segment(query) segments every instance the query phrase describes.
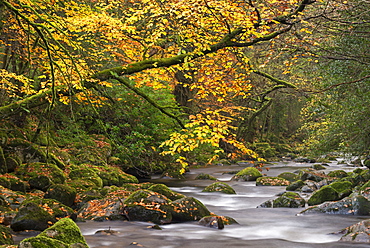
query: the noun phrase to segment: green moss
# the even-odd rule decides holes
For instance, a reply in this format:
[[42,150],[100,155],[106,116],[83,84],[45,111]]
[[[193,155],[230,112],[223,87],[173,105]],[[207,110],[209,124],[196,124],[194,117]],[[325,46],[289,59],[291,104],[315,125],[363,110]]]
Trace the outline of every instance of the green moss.
[[62,203],[67,206],[72,206],[75,200],[77,193],[76,189],[73,188],[69,186],[61,184],[57,184],[50,187],[49,187],[44,197],[47,199],[49,198],[54,199]]
[[348,176],[347,172],[346,172],[343,170],[336,170],[329,172],[327,175],[327,176],[332,177],[339,178],[343,178]]
[[273,206],[274,208],[283,207],[296,208],[300,207],[304,207],[306,202],[305,201],[298,193],[290,192],[285,192],[279,197],[273,201]]
[[35,177],[42,175],[48,177],[52,183],[59,184],[57,183],[61,184],[65,182],[66,178],[63,172],[59,167],[54,164],[48,163],[49,164],[43,163],[30,163],[28,164],[23,164],[19,166],[18,167],[15,172],[15,174],[21,177],[22,179],[27,180],[30,178]]
[[327,168],[321,164],[315,164],[311,166],[313,167],[312,168],[316,170],[324,170]]
[[283,178],[275,177],[259,177],[258,179],[257,177],[256,184],[258,186],[286,186],[290,184],[291,183],[287,180]]
[[204,192],[220,192],[228,194],[236,194],[235,190],[232,187],[225,183],[221,182],[216,182],[206,187],[203,191]]
[[291,172],[284,172],[280,174],[279,173],[278,177],[281,178],[285,179],[291,182],[293,182],[297,180],[298,178],[299,177],[295,174]]
[[102,180],[94,170],[94,169],[86,167],[85,167],[81,165],[80,168],[71,170],[69,175],[70,179],[75,180],[79,180],[88,181],[92,182],[95,186],[99,188],[103,187],[103,182]]
[[155,192],[147,190],[138,190],[130,195],[124,202],[124,204],[128,205],[132,204],[143,203],[154,203],[152,202],[168,203],[169,201],[169,199],[165,196]]
[[58,240],[52,238],[41,236],[35,236],[37,237],[28,238],[21,241],[19,245],[19,248],[52,248],[69,248],[71,247],[67,244]]
[[25,182],[18,178],[9,178],[10,185],[10,189],[14,191],[25,192],[26,192],[29,187],[28,183]]
[[233,180],[251,181],[255,181],[257,178],[262,177],[262,173],[256,168],[254,167],[248,167],[238,172],[233,178]]
[[173,207],[174,205],[174,210],[172,214],[173,220],[182,222],[185,221],[190,221],[199,220],[204,217],[210,215],[210,213],[208,209],[198,200],[192,197],[186,197],[172,202]]
[[52,182],[48,176],[42,175],[38,175],[33,177],[28,180],[29,183],[31,188],[36,189],[43,190],[41,191],[46,191],[52,183]]
[[295,191],[301,188],[304,184],[305,183],[301,180],[297,180],[286,187],[286,190],[291,191]]
[[338,192],[340,198],[342,198],[346,196],[349,196],[352,192],[352,188],[353,186],[351,182],[347,181],[338,181],[330,184],[328,185]]
[[208,174],[202,173],[198,175],[197,175],[195,179],[196,180],[216,180],[218,179]]
[[94,166],[94,169],[98,176],[102,179],[103,183],[103,186],[110,186],[112,185],[121,186],[126,183],[138,183],[138,179],[135,176],[127,174],[128,173],[123,172],[120,168],[111,166]]
[[148,188],[148,190],[155,192],[156,192],[163,195],[167,197],[168,199],[173,200],[181,199],[181,198],[185,197],[184,195],[177,193],[168,188],[166,185],[162,184],[155,184]]
[[13,245],[14,243],[14,241],[11,234],[11,229],[2,225],[0,225],[0,245]]
[[0,186],[2,186],[6,188],[10,188],[11,187],[11,183],[10,183],[9,179],[2,175],[0,175]]
[[309,202],[307,202],[309,206],[317,205],[327,201],[335,201],[340,199],[340,197],[338,193],[335,189],[328,185],[326,186],[324,186],[318,190],[314,192],[308,201]]
[[65,243],[66,244],[70,245],[75,244],[80,244],[84,246],[78,246],[81,247],[88,247],[88,246],[84,237],[83,237],[79,228],[74,221],[69,218],[64,218],[62,219],[61,219],[52,226],[48,228],[38,235],[38,237],[45,237],[55,239]]

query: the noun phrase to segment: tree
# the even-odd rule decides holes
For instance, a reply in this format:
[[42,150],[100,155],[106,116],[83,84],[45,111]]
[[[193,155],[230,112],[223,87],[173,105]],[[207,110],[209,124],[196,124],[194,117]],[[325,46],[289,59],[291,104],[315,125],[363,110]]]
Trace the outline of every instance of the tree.
[[[142,97],[164,114],[173,119],[183,129],[162,145],[168,147],[167,153],[173,155],[192,150],[206,143],[219,147],[220,140],[232,145],[237,150],[255,157],[256,155],[240,140],[236,140],[235,124],[245,111],[245,107],[234,104],[237,99],[247,98],[253,84],[250,80],[251,72],[273,82],[270,88],[260,93],[261,111],[269,101],[267,94],[280,88],[295,88],[292,84],[274,77],[258,68],[258,64],[251,63],[249,55],[258,45],[268,42],[272,43],[278,37],[291,31],[303,21],[315,17],[302,15],[307,7],[316,2],[311,0],[267,1],[204,1],[196,0],[185,2],[176,0],[168,1],[114,1],[108,2],[90,1],[1,1],[2,19],[10,20],[1,26],[3,61],[1,65],[3,69],[3,90],[9,97],[0,108],[0,115],[4,118],[47,104],[49,112],[59,102],[68,104],[71,100],[100,106],[108,98],[96,93],[102,91],[100,87],[113,87],[117,84],[123,85]],[[174,76],[179,71],[185,72],[184,78],[191,78],[194,83],[190,85],[190,90],[196,95],[195,100],[199,107],[197,113],[191,114],[188,121],[174,112],[175,106],[169,108],[158,104],[139,89],[145,84],[155,88],[173,88],[180,83],[173,80]],[[16,85],[25,87],[29,84],[32,91],[17,90],[15,95],[10,92]],[[180,158],[178,162],[185,163],[185,159]],[[16,36],[18,43],[12,43]],[[215,153],[223,149],[215,148]],[[189,134],[193,135],[193,139],[189,139]]]

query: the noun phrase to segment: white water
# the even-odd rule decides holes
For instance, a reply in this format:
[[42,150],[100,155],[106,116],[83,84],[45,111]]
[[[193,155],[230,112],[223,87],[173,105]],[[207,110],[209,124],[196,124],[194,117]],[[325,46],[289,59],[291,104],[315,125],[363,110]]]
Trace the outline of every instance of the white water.
[[[237,220],[239,224],[227,226],[222,231],[201,226],[194,222],[161,225],[162,230],[156,230],[149,227],[153,224],[140,222],[129,222],[115,221],[78,223],[90,247],[107,247],[114,248],[131,247],[141,245],[145,247],[177,248],[196,247],[204,248],[209,247],[215,248],[236,247],[263,247],[267,248],[280,247],[288,248],[305,247],[369,247],[369,244],[358,244],[337,242],[340,238],[341,234],[333,234],[348,226],[367,218],[366,216],[330,215],[321,214],[311,215],[297,215],[304,209],[276,208],[256,208],[264,201],[275,198],[277,194],[284,191],[286,187],[270,186],[255,186],[255,182],[238,182],[230,181],[231,175],[222,173],[226,171],[232,171],[244,168],[237,166],[217,166],[205,168],[194,169],[187,175],[187,180],[159,179],[151,180],[157,183],[165,183],[172,189],[188,196],[192,196],[203,202],[210,211],[220,215],[230,216]],[[193,180],[198,173],[208,173],[229,184],[236,190],[237,195],[228,195],[220,193],[205,193],[200,191],[213,182],[208,180]],[[274,176],[286,171],[294,171],[298,169],[309,167],[313,164],[279,163],[272,166],[269,171],[263,171],[269,176]],[[93,235],[97,230],[108,229],[109,227],[113,230],[120,232],[114,235],[106,236]],[[349,167],[340,167],[335,163],[331,163],[327,171],[336,169],[353,170]]]

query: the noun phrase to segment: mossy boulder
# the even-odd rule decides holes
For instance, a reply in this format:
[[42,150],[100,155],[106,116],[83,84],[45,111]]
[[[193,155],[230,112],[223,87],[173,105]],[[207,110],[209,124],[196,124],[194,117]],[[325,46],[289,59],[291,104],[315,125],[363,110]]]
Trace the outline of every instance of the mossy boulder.
[[206,187],[203,191],[204,192],[219,192],[229,194],[236,194],[235,190],[229,185],[223,182],[216,182]]
[[103,187],[103,180],[99,177],[97,172],[92,168],[90,168],[86,166],[81,165],[80,167],[76,168],[71,170],[69,174],[69,178],[76,181],[77,180],[79,180],[93,183],[96,187],[100,188]]
[[10,189],[11,185],[11,184],[8,178],[4,175],[0,175],[0,186],[2,186],[6,188]]
[[337,178],[343,178],[348,176],[347,172],[346,172],[343,170],[336,170],[329,172],[327,175],[327,176]]
[[5,201],[6,202],[6,206],[9,207],[14,210],[17,210],[24,201],[26,198],[26,196],[22,193],[13,191],[10,189],[5,188],[1,186],[0,187],[0,194]]
[[243,169],[237,173],[232,177],[232,180],[241,181],[255,181],[257,178],[262,177],[262,174],[257,168],[253,167],[248,167]]
[[177,193],[168,188],[166,185],[162,184],[154,184],[147,189],[154,192],[156,192],[165,196],[169,199],[173,201],[174,200],[180,199],[186,196],[183,195],[178,193]]
[[89,247],[79,228],[70,218],[63,218],[57,222],[52,226],[48,228],[35,237],[25,239],[20,242],[19,248],[28,248],[32,247],[37,248],[51,248],[49,247],[58,248],[87,248]]
[[370,215],[370,201],[366,198],[360,195],[355,194],[348,197],[343,198],[342,200],[336,201],[325,202],[321,204],[309,207],[301,212],[302,214],[317,213],[335,214],[354,215]]
[[365,166],[370,169],[370,158],[366,158],[363,163],[364,165]]
[[324,170],[327,168],[322,164],[315,164],[311,166],[313,167],[312,168],[315,170]]
[[210,213],[208,209],[198,200],[192,197],[184,197],[184,198],[171,202],[174,207],[174,209],[172,215],[174,221],[182,222],[187,221],[192,221],[199,220],[204,217],[210,215]]
[[62,170],[56,165],[52,163],[30,163],[28,164],[22,164],[16,168],[15,173],[15,175],[19,176],[22,179],[27,181],[32,178],[36,178],[41,175],[48,177],[52,184],[62,184],[66,181],[66,177]]
[[341,199],[348,196],[352,193],[352,190],[353,186],[351,182],[347,181],[337,181],[330,184],[328,185],[337,191],[339,195],[340,200]]
[[2,225],[0,225],[0,245],[13,245],[14,243],[13,237],[12,237],[11,233],[11,229]]
[[138,190],[130,195],[124,202],[124,212],[128,220],[133,221],[148,221],[152,222],[156,224],[164,224],[172,222],[172,216],[173,206],[170,205],[170,200],[165,196],[161,194],[152,191],[146,190]]
[[259,177],[258,179],[257,177],[256,184],[258,186],[287,186],[291,183],[289,181],[283,178],[277,177]]
[[290,172],[284,172],[280,174],[279,173],[278,177],[281,178],[288,180],[289,182],[293,182],[298,180],[298,175],[294,173]]
[[24,201],[21,205],[17,214],[14,218],[11,223],[11,227],[14,231],[33,230],[37,230],[41,231],[46,229],[52,224],[56,223],[58,219],[73,215],[74,211],[70,208],[56,201],[49,199],[42,199],[37,197],[33,197]]
[[340,199],[340,197],[337,191],[333,188],[327,185],[328,186],[324,186],[318,190],[313,193],[307,202],[309,206],[317,205],[327,201],[335,201]]
[[49,188],[52,183],[52,181],[48,176],[42,175],[38,175],[33,177],[28,180],[29,183],[31,188],[40,190],[45,191]]
[[298,180],[294,182],[293,182],[289,185],[286,187],[287,192],[288,191],[297,191],[301,189],[305,184],[302,180]]
[[109,186],[113,185],[117,186],[121,186],[126,183],[138,183],[138,179],[135,176],[127,174],[128,173],[123,172],[120,168],[111,166],[94,166],[95,171],[100,178],[101,178],[103,182],[103,186]]
[[216,180],[218,179],[208,174],[202,173],[201,173],[197,175],[195,179],[196,180]]
[[319,182],[323,180],[327,177],[323,172],[313,171],[305,170],[307,171],[301,171],[299,175],[301,180],[304,181],[309,180],[317,182]]
[[298,193],[292,192],[284,192],[282,195],[277,198],[276,199],[267,201],[261,204],[259,207],[270,208],[284,208],[282,207],[291,208],[295,208],[304,207],[306,202]]
[[30,187],[28,183],[20,179],[15,177],[10,177],[12,178],[9,178],[10,185],[10,189],[14,191],[17,191],[25,193]]
[[107,197],[102,199],[96,199],[89,201],[81,207],[79,211],[77,216],[79,219],[99,221],[110,220],[125,220],[122,209],[123,207],[122,202],[118,197],[112,198]]
[[76,198],[77,192],[74,188],[67,185],[61,184],[56,184],[49,187],[44,197],[44,198],[49,199],[54,199],[60,202],[65,205],[70,207],[73,205]]

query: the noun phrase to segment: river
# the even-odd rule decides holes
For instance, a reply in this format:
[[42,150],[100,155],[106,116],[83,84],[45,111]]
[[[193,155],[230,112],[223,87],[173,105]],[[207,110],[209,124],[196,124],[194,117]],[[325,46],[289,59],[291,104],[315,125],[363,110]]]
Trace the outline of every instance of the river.
[[[191,169],[186,175],[186,180],[153,178],[150,182],[163,183],[175,191],[196,198],[205,204],[208,209],[215,214],[229,216],[235,219],[240,224],[227,226],[222,230],[214,229],[201,226],[195,222],[161,225],[162,230],[153,229],[151,223],[114,221],[102,222],[86,222],[78,224],[90,247],[109,248],[137,247],[158,248],[185,248],[192,247],[211,248],[239,247],[272,248],[313,248],[326,247],[330,248],[353,247],[369,247],[369,244],[347,243],[337,241],[341,238],[341,234],[334,234],[342,229],[369,217],[367,216],[334,215],[320,214],[298,215],[305,208],[256,208],[264,201],[275,198],[277,194],[284,191],[286,187],[274,186],[255,186],[255,182],[242,182],[230,181],[232,175],[223,172],[239,170],[244,166],[234,165],[232,166],[214,166]],[[219,193],[206,193],[202,191],[204,187],[214,182],[209,180],[194,180],[199,173],[207,173],[214,176],[220,181],[224,181],[234,188],[237,193],[236,195],[230,195]],[[267,167],[271,169],[262,171],[268,176],[276,176],[282,172],[293,172],[302,168],[309,168],[312,164],[288,162],[280,162]],[[341,169],[352,172],[353,167],[340,166],[335,162],[329,164],[326,171]],[[98,235],[94,233],[98,230],[110,229],[119,232],[113,235]]]

